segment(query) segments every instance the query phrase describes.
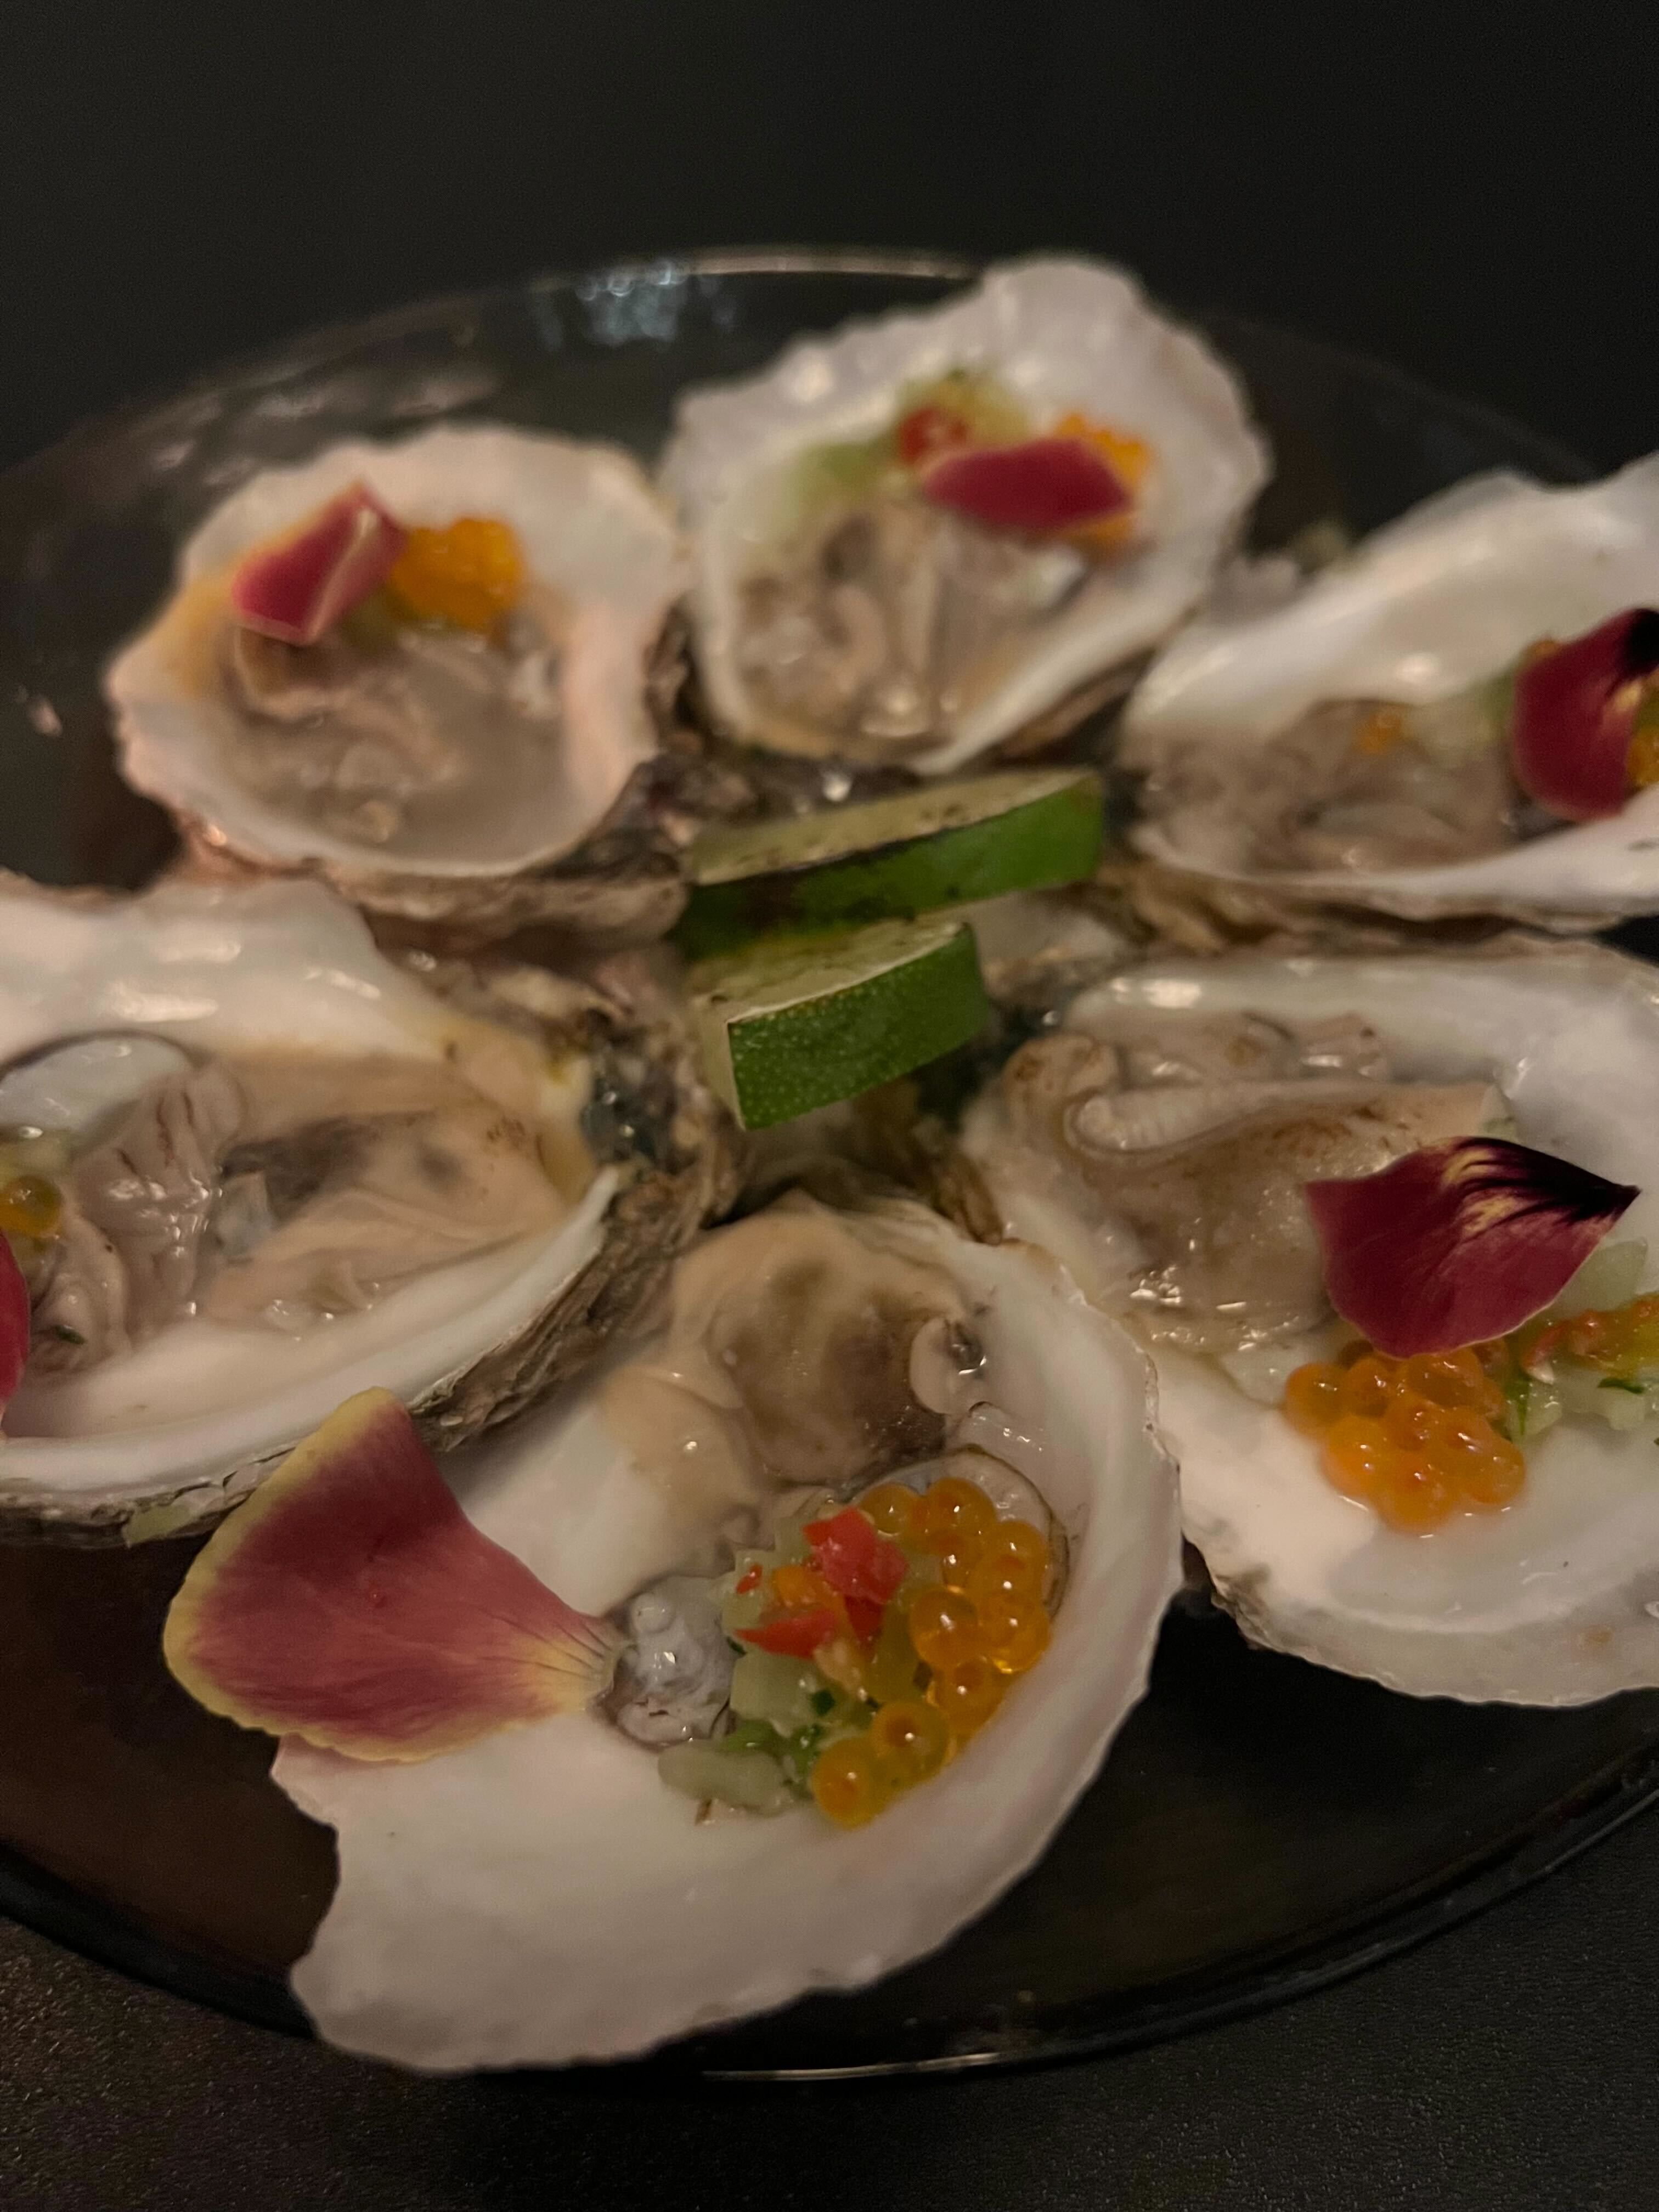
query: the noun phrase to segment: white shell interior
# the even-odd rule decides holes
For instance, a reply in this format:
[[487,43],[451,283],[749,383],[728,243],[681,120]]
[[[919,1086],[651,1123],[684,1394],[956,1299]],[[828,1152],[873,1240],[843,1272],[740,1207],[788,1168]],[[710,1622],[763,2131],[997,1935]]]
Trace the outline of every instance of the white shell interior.
[[952,770],[1061,701],[1078,687],[1159,641],[1198,600],[1268,472],[1269,458],[1236,379],[1196,336],[1156,314],[1131,279],[1115,269],[1079,260],[1037,259],[994,270],[974,291],[937,309],[853,325],[829,338],[799,341],[757,378],[688,395],[660,471],[691,536],[701,664],[714,712],[740,737],[756,720],[734,652],[741,583],[775,532],[779,495],[792,461],[810,446],[874,435],[887,427],[900,388],[962,367],[991,371],[1042,425],[1074,408],[1144,439],[1155,449],[1143,544],[1110,570],[1115,589],[1056,619],[1036,649],[963,716],[947,743],[905,763],[926,775]]
[[[647,659],[686,577],[677,531],[636,464],[619,449],[509,428],[441,426],[397,444],[349,443],[331,447],[303,465],[261,472],[214,511],[181,549],[174,592],[222,575],[250,548],[285,531],[356,480],[363,480],[402,521],[439,527],[465,514],[503,520],[518,535],[532,574],[562,594],[573,611],[572,628],[558,662],[562,722],[554,766],[538,805],[506,826],[489,858],[464,853],[422,860],[419,873],[432,877],[504,876],[555,860],[574,849],[612,807],[635,769],[658,750],[646,689]],[[222,747],[233,707],[184,672],[164,619],[125,647],[106,675],[126,780],[170,809],[204,823],[237,853],[269,866],[294,866],[311,860],[395,872],[398,863],[378,847],[336,836],[269,804],[225,772]]]
[[[1070,1578],[1049,1651],[954,1763],[859,1831],[836,1830],[809,1805],[775,1817],[708,1818],[660,1782],[653,1757],[596,1717],[575,1714],[504,1732],[423,1765],[366,1765],[287,1741],[274,1772],[295,1802],[338,1832],[340,1886],[293,1985],[324,2035],[345,2048],[433,2069],[555,2063],[635,2053],[690,2030],[780,2004],[811,1988],[859,1986],[939,1944],[1030,1865],[1095,1771],[1115,1729],[1143,1691],[1158,1622],[1178,1577],[1173,1475],[1150,1430],[1147,1368],[1125,1334],[1090,1310],[1064,1278],[1030,1255],[970,1245],[920,1209],[908,1209],[917,1254],[944,1262],[975,1304],[988,1354],[985,1386],[1033,1441],[1040,1485],[1070,1538]],[[592,1609],[617,1603],[656,1569],[641,1483],[596,1419],[580,1407],[554,1407],[447,1463],[472,1519],[574,1603]]]
[[[1540,636],[1573,637],[1631,606],[1659,605],[1659,455],[1650,456],[1589,487],[1555,491],[1508,473],[1477,477],[1427,501],[1372,536],[1282,607],[1233,621],[1200,614],[1155,659],[1126,710],[1121,757],[1128,765],[1149,765],[1169,741],[1200,738],[1218,746],[1248,748],[1272,738],[1321,702],[1364,697],[1419,705],[1446,698],[1502,670]],[[1350,871],[1278,872],[1247,878],[1281,890],[1374,904],[1404,915],[1526,908],[1572,914],[1639,913],[1659,905],[1659,787],[1637,793],[1617,818],[1559,829],[1493,855],[1456,865],[1367,873]],[[1146,823],[1133,833],[1141,851],[1175,866],[1195,866],[1158,823]]]
[[[1659,1466],[1651,1438],[1569,1419],[1528,1447],[1526,1487],[1504,1513],[1465,1516],[1421,1538],[1396,1534],[1325,1480],[1311,1445],[1206,1361],[1159,1354],[1160,1422],[1179,1461],[1185,1530],[1249,1633],[1258,1641],[1417,1694],[1553,1705],[1583,1703],[1628,1687],[1659,1686]],[[1067,1022],[1083,1029],[1105,1007],[1255,1012],[1292,1021],[1358,1012],[1378,1030],[1401,1074],[1436,1081],[1490,1073],[1510,1102],[1521,1140],[1643,1189],[1619,1233],[1652,1239],[1659,1230],[1659,984],[1648,969],[1595,947],[1530,957],[1162,963],[1118,976],[1074,1003]]]
[[[434,1269],[394,1290],[362,1313],[341,1316],[298,1337],[191,1319],[167,1328],[131,1353],[81,1373],[28,1379],[5,1410],[0,1487],[9,1498],[39,1496],[43,1516],[95,1499],[136,1501],[233,1475],[296,1442],[352,1390],[378,1383],[415,1402],[518,1333],[548,1305],[598,1249],[615,1177],[602,1173],[557,1230]],[[437,1059],[451,1043],[475,1040],[484,1025],[447,1007],[379,954],[360,915],[321,887],[289,882],[234,890],[168,886],[129,901],[76,903],[9,881],[0,885],[0,1061],[77,1032],[127,1029],[164,1035],[200,1052],[272,1048]],[[552,1066],[515,1036],[491,1032],[491,1049],[525,1058],[538,1106],[548,1121],[574,1121],[586,1098],[586,1065]]]

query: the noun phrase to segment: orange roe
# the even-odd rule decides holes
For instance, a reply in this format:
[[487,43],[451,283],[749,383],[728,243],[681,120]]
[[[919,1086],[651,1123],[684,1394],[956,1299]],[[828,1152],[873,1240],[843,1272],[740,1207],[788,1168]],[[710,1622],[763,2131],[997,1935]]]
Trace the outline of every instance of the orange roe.
[[995,1713],[1012,1679],[1037,1664],[1053,1632],[1044,1596],[1054,1571],[1048,1539],[1029,1522],[1000,1518],[988,1495],[973,1482],[943,1475],[919,1494],[896,1482],[882,1483],[866,1494],[857,1507],[882,1537],[899,1545],[908,1562],[905,1578],[885,1605],[841,1593],[817,1558],[782,1560],[767,1571],[752,1562],[734,1585],[741,1595],[763,1589],[771,1606],[764,1626],[814,1624],[808,1665],[857,1717],[847,1733],[832,1733],[807,1770],[807,1786],[822,1812],[839,1826],[861,1826],[894,1796],[930,1778]]
[[[1146,441],[1073,410],[1062,416],[1054,425],[1051,435],[1079,441],[1097,453],[1131,494],[1138,494],[1151,470],[1153,450]],[[1115,550],[1133,536],[1137,522],[1137,507],[1131,507],[1067,533],[1074,540],[1097,550]]]
[[0,1188],[0,1234],[40,1238],[50,1237],[57,1229],[62,1212],[62,1194],[56,1184],[43,1176],[24,1175],[11,1179]]
[[1380,757],[1393,750],[1406,738],[1408,726],[1405,712],[1399,706],[1383,705],[1373,708],[1355,732],[1352,741],[1352,751],[1363,757]]
[[496,631],[523,595],[526,568],[518,538],[508,525],[490,518],[466,516],[441,529],[414,527],[387,580],[387,587],[402,607],[414,617],[488,635]]
[[1523,1454],[1494,1424],[1505,1412],[1504,1395],[1474,1348],[1396,1360],[1362,1345],[1343,1361],[1310,1363],[1291,1373],[1283,1407],[1293,1427],[1319,1443],[1323,1473],[1337,1490],[1372,1507],[1390,1527],[1411,1534],[1426,1533],[1460,1511],[1496,1510],[1512,1502],[1525,1479]]

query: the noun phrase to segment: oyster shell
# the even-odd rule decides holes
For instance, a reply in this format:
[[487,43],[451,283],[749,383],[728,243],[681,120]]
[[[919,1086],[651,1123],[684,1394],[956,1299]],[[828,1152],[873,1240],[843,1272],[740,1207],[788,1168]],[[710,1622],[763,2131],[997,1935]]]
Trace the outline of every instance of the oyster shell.
[[[1172,1473],[1149,1426],[1146,1364],[1131,1343],[1034,1255],[972,1244],[912,1203],[847,1217],[797,1198],[707,1238],[681,1264],[670,1332],[621,1376],[647,1371],[675,1402],[653,1418],[608,1420],[585,1392],[446,1463],[471,1518],[572,1604],[592,1612],[627,1605],[642,1678],[631,1735],[592,1709],[503,1732],[422,1765],[368,1765],[285,1741],[273,1771],[295,1802],[337,1832],[340,1886],[293,1985],[324,2036],[346,2048],[437,2070],[616,2057],[823,1988],[855,1987],[935,1947],[1030,1865],[1085,1786],[1144,1685],[1159,1621],[1179,1576]],[[957,1439],[1021,1463],[987,1461],[1021,1510],[1034,1483],[1066,1536],[1068,1577],[1048,1651],[941,1774],[897,1797],[866,1828],[836,1829],[808,1802],[772,1814],[701,1809],[664,1784],[647,1747],[709,1721],[726,1695],[699,1656],[712,1616],[684,1566],[708,1568],[732,1537],[763,1532],[802,1472],[842,1494],[885,1467]],[[971,1330],[984,1362],[953,1395],[928,1354],[941,1322]],[[748,1428],[748,1449],[723,1455],[705,1357],[726,1381],[720,1405]],[[712,1449],[694,1484],[682,1425]]]
[[[1286,604],[1238,617],[1200,614],[1156,659],[1124,714],[1119,763],[1147,777],[1133,843],[1155,863],[1273,898],[1371,908],[1412,920],[1490,914],[1574,933],[1659,906],[1659,790],[1638,791],[1614,818],[1565,825],[1528,808],[1509,774],[1498,679],[1535,641],[1574,636],[1625,609],[1659,599],[1659,455],[1587,487],[1560,491],[1506,473],[1478,477],[1425,502],[1318,574]],[[1382,704],[1415,711],[1411,743],[1370,745],[1358,720]]]
[[[1180,1462],[1183,1522],[1224,1604],[1252,1640],[1416,1694],[1565,1706],[1659,1681],[1659,1500],[1651,1434],[1569,1419],[1528,1445],[1528,1480],[1507,1510],[1456,1518],[1425,1538],[1395,1534],[1325,1480],[1312,1445],[1232,1376],[1275,1400],[1291,1368],[1314,1356],[1306,1310],[1273,1312],[1247,1352],[1204,1358],[1167,1316],[1157,1349],[1161,1424]],[[1327,1049],[1378,1051],[1395,1077],[1436,1086],[1496,1085],[1520,1140],[1643,1188],[1619,1235],[1659,1236],[1659,1152],[1651,1103],[1659,1077],[1659,990],[1647,968],[1601,948],[1540,948],[1535,945],[1460,956],[1157,963],[1116,976],[1073,1002],[1059,1039],[1080,1054],[1138,1028],[1187,1081],[1139,1094],[1202,1119],[1205,1042],[1222,1041],[1238,1084],[1240,1042],[1325,1038]],[[1030,1237],[1069,1261],[1106,1305],[1125,1304],[1126,1270],[1114,1252],[1107,1208],[1052,1147],[1022,1138],[1000,1086],[975,1107],[966,1139],[998,1202],[1006,1232]],[[1273,1245],[1271,1151],[1261,1151],[1254,1201],[1210,1206],[1199,1223],[1206,1244],[1242,1238],[1247,1283]],[[1237,1109],[1208,1103],[1238,1136]]]
[[[189,844],[221,866],[317,876],[376,915],[456,929],[478,942],[538,922],[589,934],[653,936],[671,926],[683,900],[673,834],[664,823],[657,707],[678,635],[664,628],[685,580],[676,530],[633,460],[617,449],[502,427],[443,427],[392,445],[342,444],[299,466],[261,472],[212,513],[180,550],[174,595],[156,622],[118,655],[106,676],[123,775],[175,816]],[[532,579],[506,644],[411,627],[374,656],[327,640],[299,651],[236,626],[225,592],[237,559],[361,479],[409,523],[442,526],[461,514],[489,514],[512,526]]]
[[345,1394],[371,1382],[400,1395],[435,1444],[464,1441],[576,1370],[647,1296],[673,1254],[728,1192],[724,1120],[693,1077],[678,1028],[640,995],[512,968],[476,972],[423,959],[425,981],[378,954],[362,919],[319,884],[270,884],[236,892],[175,885],[129,899],[47,892],[0,878],[0,1104],[17,1168],[45,1167],[63,1191],[58,1231],[23,1248],[35,1295],[34,1352],[0,1438],[0,1534],[72,1541],[136,1540],[212,1521]]
[[[757,378],[687,396],[662,466],[662,482],[678,501],[693,547],[696,650],[711,714],[723,730],[751,744],[943,774],[1039,723],[1050,736],[1127,685],[1129,664],[1160,641],[1200,597],[1267,471],[1267,456],[1233,377],[1194,335],[1161,319],[1121,271],[1082,261],[1036,260],[993,270],[973,292],[927,313],[895,315],[793,345]],[[1060,542],[1036,543],[963,524],[912,499],[846,511],[876,531],[858,590],[836,600],[836,663],[868,660],[878,693],[902,682],[915,696],[903,714],[889,700],[868,727],[849,734],[827,708],[768,705],[745,659],[745,592],[797,526],[794,470],[810,449],[884,433],[905,389],[957,370],[993,374],[1038,428],[1076,410],[1146,441],[1153,455],[1136,538],[1115,559],[1092,565]],[[990,633],[945,673],[947,631],[981,625],[993,605],[1004,609]],[[854,669],[836,695],[865,681]]]

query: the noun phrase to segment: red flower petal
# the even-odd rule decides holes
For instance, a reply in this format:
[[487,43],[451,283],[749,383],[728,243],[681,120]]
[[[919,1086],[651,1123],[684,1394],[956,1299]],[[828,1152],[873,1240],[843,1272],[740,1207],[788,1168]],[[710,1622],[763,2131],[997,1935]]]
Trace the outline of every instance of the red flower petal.
[[415,1760],[451,1749],[502,1726],[583,1707],[609,1683],[620,1639],[606,1624],[572,1611],[511,1553],[481,1534],[461,1511],[401,1403],[386,1390],[369,1390],[343,1404],[216,1533],[189,1570],[168,1613],[162,1644],[168,1668],[198,1703],[247,1727],[296,1736],[363,1760]]
[[804,1532],[813,1550],[814,1563],[834,1590],[842,1596],[884,1606],[896,1593],[908,1571],[908,1560],[900,1547],[878,1532],[866,1514],[850,1506],[832,1517],[809,1523]]
[[1054,533],[1109,517],[1128,507],[1133,498],[1129,488],[1094,448],[1073,438],[1045,437],[1003,447],[981,447],[947,455],[927,471],[921,486],[927,498],[989,527],[1034,533]]
[[757,1626],[737,1632],[741,1640],[762,1650],[790,1656],[808,1657],[840,1631],[842,1621],[834,1611],[825,1606],[787,1613]]
[[14,1395],[21,1382],[30,1349],[31,1307],[28,1291],[15,1255],[4,1237],[0,1236],[0,1408]]
[[1534,801],[1569,821],[1588,821],[1618,815],[1630,794],[1627,757],[1644,680],[1659,665],[1659,611],[1637,608],[1620,614],[1577,639],[1544,652],[1522,665],[1516,678],[1511,736],[1512,761],[1518,781]]
[[228,594],[232,610],[242,624],[295,645],[310,644],[385,581],[404,547],[408,533],[362,483],[354,484],[307,520],[295,532],[276,544],[258,548],[243,560],[231,578]]
[[1464,1138],[1419,1150],[1370,1177],[1311,1182],[1305,1191],[1323,1254],[1327,1290],[1334,1306],[1379,1350],[1395,1358],[1449,1350],[1504,1335],[1548,1304],[1639,1194],[1546,1153],[1498,1139]]

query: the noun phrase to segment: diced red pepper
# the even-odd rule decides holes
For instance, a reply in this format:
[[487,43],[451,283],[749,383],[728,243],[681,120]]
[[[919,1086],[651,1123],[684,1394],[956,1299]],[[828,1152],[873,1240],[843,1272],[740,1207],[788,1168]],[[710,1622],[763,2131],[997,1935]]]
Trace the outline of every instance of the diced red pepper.
[[827,1607],[783,1614],[754,1628],[738,1631],[739,1639],[764,1651],[786,1656],[807,1658],[839,1632],[842,1624],[836,1613]]
[[752,1562],[735,1585],[735,1595],[749,1595],[759,1587],[763,1578],[763,1571],[758,1562]]
[[908,467],[917,468],[941,454],[971,443],[971,429],[966,420],[951,410],[931,404],[919,406],[902,417],[896,427],[896,441],[900,459]]
[[848,1600],[862,1600],[883,1606],[896,1593],[908,1567],[905,1554],[896,1543],[878,1532],[868,1517],[854,1507],[848,1507],[833,1516],[808,1524],[805,1532],[818,1570],[833,1589]]

